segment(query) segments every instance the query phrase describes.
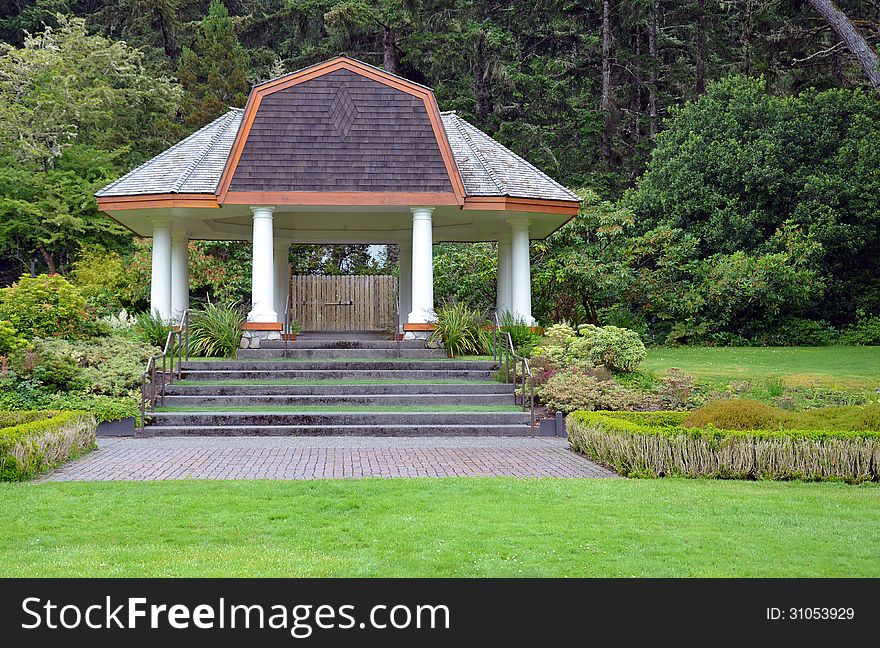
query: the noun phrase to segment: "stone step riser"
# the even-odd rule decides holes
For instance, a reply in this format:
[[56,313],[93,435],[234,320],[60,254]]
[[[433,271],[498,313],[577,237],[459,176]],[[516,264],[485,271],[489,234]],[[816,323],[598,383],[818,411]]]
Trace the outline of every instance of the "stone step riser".
[[261,385],[257,384],[247,385],[184,385],[174,383],[166,387],[166,393],[170,395],[207,396],[287,395],[292,396],[319,395],[417,395],[421,394],[440,395],[499,395],[512,396],[513,386],[502,383],[481,384],[477,383],[453,384],[430,384],[404,383],[385,385],[359,384],[305,385]]
[[324,425],[320,426],[236,426],[214,427],[180,426],[146,427],[143,433],[138,432],[137,436],[151,437],[156,436],[339,436],[414,437],[494,436],[499,437],[522,436],[537,436],[541,434],[538,428],[532,428],[527,425],[430,425],[420,426],[406,425],[402,426],[384,425],[367,426]]
[[[294,341],[288,341],[288,349],[392,349],[396,350],[397,346],[393,340],[358,340],[336,339],[310,339],[301,337]],[[426,348],[424,341],[416,340],[401,340],[400,345],[401,349],[417,350]],[[267,340],[261,342],[261,349],[284,349],[284,340]]]
[[332,360],[248,361],[185,361],[181,366],[184,373],[192,371],[225,371],[229,370],[242,371],[280,372],[290,370],[347,370],[392,371],[409,370],[420,371],[443,370],[467,370],[490,371],[496,368],[496,364],[490,361],[428,360],[402,360],[398,361],[378,360],[355,360],[349,361]]
[[322,426],[345,425],[357,426],[380,425],[507,425],[528,424],[530,419],[529,412],[509,412],[157,412],[153,414],[151,427],[173,426],[178,427],[188,426],[213,427],[238,426],[280,426],[289,425]]
[[183,378],[191,381],[206,380],[212,381],[233,380],[394,380],[472,380],[487,381],[495,379],[495,373],[490,371],[466,370],[405,370],[387,371],[363,369],[359,370],[284,370],[251,371],[229,370],[205,371],[183,371]]
[[446,353],[442,351],[433,349],[403,349],[398,357],[396,349],[290,349],[286,352],[282,349],[261,349],[239,349],[236,356],[240,360],[265,360],[287,358],[299,360],[322,360],[345,359],[353,358],[367,360],[400,359],[426,360],[446,358]]
[[514,394],[488,395],[472,395],[456,394],[448,395],[426,394],[415,394],[407,395],[395,394],[393,395],[292,395],[198,396],[186,396],[176,395],[166,396],[163,406],[172,407],[241,407],[318,406],[423,406],[428,409],[433,406],[514,405]]

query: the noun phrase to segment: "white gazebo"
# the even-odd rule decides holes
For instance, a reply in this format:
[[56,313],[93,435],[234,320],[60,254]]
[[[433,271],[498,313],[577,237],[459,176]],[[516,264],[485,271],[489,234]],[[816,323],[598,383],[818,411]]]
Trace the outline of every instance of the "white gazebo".
[[545,238],[578,212],[579,197],[452,112],[440,112],[432,90],[344,56],[254,86],[245,109],[232,109],[200,130],[96,193],[99,209],[139,235],[152,238],[151,310],[169,319],[188,307],[188,240],[249,240],[253,246],[252,299],[248,329],[278,331],[287,297],[287,250],[291,244],[397,244],[400,251],[399,306],[404,330],[418,330],[431,320],[434,304],[432,245],[436,242],[498,241],[497,307],[532,322],[529,240]]

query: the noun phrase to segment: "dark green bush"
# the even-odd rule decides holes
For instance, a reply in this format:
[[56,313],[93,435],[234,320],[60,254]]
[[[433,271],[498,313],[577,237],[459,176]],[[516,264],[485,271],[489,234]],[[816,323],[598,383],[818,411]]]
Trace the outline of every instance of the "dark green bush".
[[821,320],[812,320],[800,318],[791,318],[784,321],[771,332],[760,334],[755,337],[754,343],[760,346],[826,346],[836,342],[839,335],[838,331],[830,324]]
[[514,347],[519,355],[529,356],[534,348],[540,340],[541,336],[533,331],[531,326],[522,318],[510,312],[504,312],[499,319],[502,332],[509,333]]
[[97,320],[94,309],[89,306],[79,290],[60,275],[42,275],[31,277],[25,275],[9,287],[0,289],[0,320],[8,320],[19,334],[29,340],[35,337],[59,337],[67,339],[85,339],[109,333],[109,327]]
[[860,311],[856,323],[844,330],[840,340],[844,344],[852,345],[871,346],[880,345],[880,316],[870,316]]
[[748,479],[800,479],[812,481],[845,481],[851,483],[877,481],[880,468],[880,432],[876,429],[847,430],[833,428],[835,420],[864,418],[872,421],[876,413],[837,412],[814,415],[816,419],[828,421],[828,428],[788,429],[724,430],[709,426],[701,428],[683,426],[689,414],[682,412],[574,412],[567,420],[570,443],[574,449],[601,463],[612,466],[622,475],[636,477],[679,476]]
[[96,421],[92,415],[86,412],[76,412],[39,411],[35,412],[0,412],[0,481],[14,481],[31,478],[40,472],[57,465],[95,446]]

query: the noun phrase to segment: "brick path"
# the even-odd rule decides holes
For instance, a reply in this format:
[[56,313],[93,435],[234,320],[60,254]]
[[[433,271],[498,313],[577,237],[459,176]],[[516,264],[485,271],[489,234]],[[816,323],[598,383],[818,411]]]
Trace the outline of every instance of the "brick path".
[[515,476],[520,477],[614,477],[613,473],[571,451],[563,438],[477,438],[393,438],[371,437],[319,438],[273,437],[223,437],[179,438],[139,438],[99,439],[99,449],[43,477],[42,481],[163,480],[170,479],[290,479],[381,477]]

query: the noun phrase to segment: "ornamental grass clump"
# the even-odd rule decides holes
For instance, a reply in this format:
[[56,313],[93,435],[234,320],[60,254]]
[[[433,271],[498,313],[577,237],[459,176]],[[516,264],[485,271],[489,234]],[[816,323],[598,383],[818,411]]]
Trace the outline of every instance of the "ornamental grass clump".
[[459,302],[445,305],[436,311],[437,320],[436,327],[431,336],[430,341],[435,344],[441,344],[449,357],[465,355],[478,355],[491,350],[491,344],[488,334],[483,329],[485,321],[479,312],[470,308],[465,304]]
[[210,301],[199,308],[190,311],[189,328],[189,340],[191,353],[198,356],[231,358],[235,357],[241,341],[241,327],[246,318],[245,313],[237,303],[231,303],[224,305],[215,304]]
[[[880,428],[877,424],[879,406],[827,408],[795,414],[801,418],[787,419],[785,411],[752,407],[752,402],[726,403],[727,410],[740,408],[741,412],[721,411],[713,404],[697,415],[684,412],[575,412],[568,417],[569,440],[573,448],[594,460],[613,467],[623,476],[638,477],[684,476],[717,478],[863,482],[877,481],[880,468]],[[707,421],[731,425],[734,429],[718,428]],[[750,428],[751,424],[761,422],[770,428]],[[701,421],[703,427],[692,427],[694,421]]]

